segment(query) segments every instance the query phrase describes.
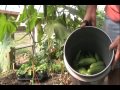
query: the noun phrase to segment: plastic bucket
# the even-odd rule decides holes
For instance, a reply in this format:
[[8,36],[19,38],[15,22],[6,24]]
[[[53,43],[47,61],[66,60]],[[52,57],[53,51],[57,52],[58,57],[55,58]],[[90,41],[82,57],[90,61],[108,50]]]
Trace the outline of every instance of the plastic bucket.
[[[111,64],[113,60],[114,56],[114,52],[113,50],[109,50],[109,45],[110,45],[112,41],[108,35],[102,30],[92,26],[87,26],[84,28],[80,28],[71,33],[68,37],[65,43],[64,48],[64,62],[67,70],[72,76],[78,80],[85,82],[93,82],[101,79],[105,77],[110,72],[111,68]],[[100,72],[96,74],[92,75],[85,75],[78,73],[75,69],[74,71],[73,64],[74,59],[75,61],[76,54],[77,54],[79,50],[83,50],[90,51],[98,53],[99,56],[102,57],[103,60],[106,66],[106,68]]]

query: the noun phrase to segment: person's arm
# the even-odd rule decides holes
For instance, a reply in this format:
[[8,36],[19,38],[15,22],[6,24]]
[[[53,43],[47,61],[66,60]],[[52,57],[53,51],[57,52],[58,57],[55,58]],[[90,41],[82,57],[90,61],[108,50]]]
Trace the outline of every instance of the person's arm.
[[109,48],[111,49],[115,49],[116,50],[115,55],[115,60],[113,62],[113,69],[115,65],[118,60],[120,60],[120,35],[116,37],[116,38],[111,44]]
[[[88,20],[86,21],[91,22],[92,26],[96,26],[96,13],[97,5],[87,5],[86,12],[86,13],[83,20],[84,21]],[[81,27],[86,25],[85,24],[85,23],[82,23]]]

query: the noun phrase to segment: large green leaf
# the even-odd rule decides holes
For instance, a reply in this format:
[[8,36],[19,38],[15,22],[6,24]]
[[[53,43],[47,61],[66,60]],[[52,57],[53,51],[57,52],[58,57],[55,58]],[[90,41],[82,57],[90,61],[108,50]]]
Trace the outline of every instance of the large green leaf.
[[20,15],[19,22],[23,22],[26,21],[27,17],[27,9],[25,5],[22,15],[21,13]]
[[34,7],[34,5],[29,5],[27,11],[27,19],[28,19],[26,23],[27,26],[26,31],[27,32],[31,32],[34,28],[36,24],[37,16],[37,11]]
[[31,32],[34,28],[36,24],[37,17],[37,13],[34,13],[30,19],[29,19],[27,23],[27,27],[26,32]]
[[33,15],[35,12],[36,14],[36,8],[35,10],[34,5],[29,5],[27,10],[27,14],[30,18],[32,14]]
[[24,22],[27,21],[26,24],[27,25],[26,32],[31,32],[35,26],[36,25],[37,15],[37,11],[34,7],[34,5],[27,5],[29,6],[25,6],[23,12],[20,16],[19,20],[20,22]]
[[6,26],[4,25],[0,25],[0,43],[2,41],[4,37],[6,32],[7,32]]
[[45,34],[47,34],[50,39],[52,35],[55,34],[56,41],[57,40],[59,40],[59,43],[60,41],[62,45],[63,44],[65,40],[69,34],[69,33],[65,26],[64,26],[60,23],[57,21],[52,21],[48,23],[45,28]]
[[7,31],[10,35],[16,32],[16,28],[17,29],[15,24],[11,22],[8,21],[6,27],[7,27]]
[[2,22],[0,25],[0,41],[2,41],[6,33],[10,34],[9,35],[13,34],[16,30],[16,26],[14,22],[10,21],[9,22],[9,18],[7,19],[5,15],[1,14],[3,15],[0,15],[0,22]]
[[6,20],[6,16],[2,14],[0,14],[0,20],[1,24],[0,25],[0,41],[2,41],[6,32],[6,26],[5,28]]
[[54,30],[56,39],[60,41],[62,45],[64,44],[65,40],[69,34],[69,33],[65,27],[61,24],[59,23],[55,23],[54,26]]

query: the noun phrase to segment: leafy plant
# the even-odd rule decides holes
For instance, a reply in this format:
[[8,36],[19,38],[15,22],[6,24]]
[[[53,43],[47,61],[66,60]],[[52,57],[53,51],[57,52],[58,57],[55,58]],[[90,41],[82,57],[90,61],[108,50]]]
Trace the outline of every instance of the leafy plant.
[[104,13],[101,11],[97,11],[97,16],[96,21],[97,19],[96,25],[97,27],[102,29],[103,27],[104,17]]
[[9,53],[11,49],[11,47],[13,47],[14,46],[12,36],[11,38],[12,34],[16,31],[16,25],[14,19],[9,16],[2,14],[0,14],[0,22],[1,20],[0,29],[0,52],[1,50],[0,55],[0,59],[1,57],[0,62],[0,73],[2,73],[10,70],[10,62]]
[[11,21],[10,20],[11,17],[7,16],[3,14],[0,14],[0,22],[2,22],[0,25],[0,30],[1,28],[0,33],[0,41],[1,43],[4,38],[5,38],[6,32],[7,34],[7,35],[11,37],[10,35],[12,35],[15,31],[16,33],[16,27],[15,22]]

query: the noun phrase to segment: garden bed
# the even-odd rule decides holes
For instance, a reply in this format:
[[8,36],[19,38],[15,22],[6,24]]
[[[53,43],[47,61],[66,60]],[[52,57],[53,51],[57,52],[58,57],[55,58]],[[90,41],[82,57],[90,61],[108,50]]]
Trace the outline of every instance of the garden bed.
[[[51,74],[51,75],[48,79],[43,81],[35,80],[34,84],[37,85],[72,85],[72,82],[70,77],[68,73],[67,72],[63,74]],[[30,80],[21,79],[20,81],[16,75],[16,72],[15,71],[11,73],[10,74],[5,76],[5,77],[0,78],[0,85],[32,85],[30,81]]]

